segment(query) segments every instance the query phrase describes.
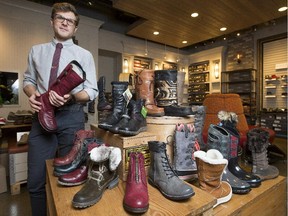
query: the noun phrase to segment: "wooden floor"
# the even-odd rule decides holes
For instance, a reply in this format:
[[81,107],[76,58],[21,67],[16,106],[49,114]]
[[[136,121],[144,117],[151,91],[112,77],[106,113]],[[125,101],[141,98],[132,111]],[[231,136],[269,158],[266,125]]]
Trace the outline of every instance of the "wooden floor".
[[[0,215],[3,216],[30,216],[31,214],[31,209],[29,203],[30,203],[29,196],[26,184],[22,184],[21,187],[21,193],[17,195],[12,195],[11,196],[10,191],[0,194]],[[271,165],[275,166],[279,169],[281,177],[282,176],[288,177],[287,176],[287,160],[275,160]],[[287,153],[287,140],[285,139],[281,139],[275,138],[274,142],[282,151]]]

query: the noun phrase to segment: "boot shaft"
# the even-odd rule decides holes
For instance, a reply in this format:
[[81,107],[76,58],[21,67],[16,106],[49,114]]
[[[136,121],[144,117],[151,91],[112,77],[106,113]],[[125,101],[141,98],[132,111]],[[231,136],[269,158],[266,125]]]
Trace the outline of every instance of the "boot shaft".
[[173,104],[177,104],[177,70],[156,70],[155,73],[155,98],[158,106],[163,106],[161,107],[169,106]]
[[136,95],[136,99],[146,99],[146,103],[144,104],[155,104],[154,101],[154,70],[143,69],[145,70],[138,71],[135,77],[135,83]]
[[112,88],[113,106],[113,112],[124,112],[124,108],[126,105],[126,101],[123,94],[127,89],[128,87],[128,82],[121,82],[113,81],[112,83],[111,81]]
[[183,103],[183,94],[184,90],[185,78],[185,74],[187,73],[179,71],[177,73],[177,100],[178,98],[177,102],[179,106],[180,105]]
[[208,131],[207,149],[216,149],[219,151],[220,151],[224,158],[229,159],[230,159],[230,146],[231,142],[229,134],[225,129],[217,125],[211,124],[210,125]]
[[195,129],[193,124],[177,124],[176,127],[174,135],[174,141],[175,139],[174,148],[174,167],[176,171],[195,171],[198,169],[197,168],[194,156],[194,152],[200,149],[195,132]]
[[86,77],[86,73],[85,72],[82,68],[80,64],[76,61],[71,61],[73,62],[69,63],[59,76],[55,82],[53,83],[49,89],[50,90],[52,90],[56,92],[60,95],[63,96],[71,91],[76,87],[85,81]]
[[224,159],[220,152],[218,150],[212,149],[213,150],[208,150],[207,153],[203,151],[199,151],[195,152],[194,156],[195,156],[197,167],[198,177],[200,185],[201,188],[207,191],[210,191],[216,188],[220,187],[222,175],[224,170],[228,163],[229,162],[225,159]]
[[127,179],[127,182],[138,184],[142,184],[146,186],[147,184],[146,178],[146,174],[144,162],[144,157],[142,153],[135,152],[131,152],[129,158],[129,167]]

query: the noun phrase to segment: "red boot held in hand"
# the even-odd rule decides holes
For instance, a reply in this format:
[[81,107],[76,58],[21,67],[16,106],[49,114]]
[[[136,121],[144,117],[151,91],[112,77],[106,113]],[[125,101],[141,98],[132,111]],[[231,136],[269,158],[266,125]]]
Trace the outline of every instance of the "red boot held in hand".
[[51,90],[55,91],[58,95],[63,96],[71,91],[80,84],[84,82],[86,78],[86,74],[83,70],[80,64],[76,61],[71,61],[66,67],[57,78],[57,80],[50,86],[48,91],[43,94],[39,97],[37,97],[37,100],[42,103],[41,108],[41,109],[38,113],[38,118],[41,125],[46,131],[50,132],[54,132],[57,128],[57,124],[55,118],[54,112],[56,107],[51,104],[49,100],[49,93]]

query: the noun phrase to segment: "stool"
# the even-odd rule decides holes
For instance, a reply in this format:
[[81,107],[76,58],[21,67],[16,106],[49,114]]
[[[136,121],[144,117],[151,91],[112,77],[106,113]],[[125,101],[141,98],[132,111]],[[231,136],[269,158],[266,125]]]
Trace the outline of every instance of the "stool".
[[6,170],[4,166],[0,165],[0,193],[3,193],[7,191],[7,187],[6,174]]
[[9,158],[9,169],[10,177],[9,175],[10,181],[10,190],[12,195],[19,194],[20,192],[20,185],[27,182],[27,170],[28,172],[27,164],[28,148],[28,144],[23,145],[19,146],[15,143],[16,144],[9,144],[8,150]]

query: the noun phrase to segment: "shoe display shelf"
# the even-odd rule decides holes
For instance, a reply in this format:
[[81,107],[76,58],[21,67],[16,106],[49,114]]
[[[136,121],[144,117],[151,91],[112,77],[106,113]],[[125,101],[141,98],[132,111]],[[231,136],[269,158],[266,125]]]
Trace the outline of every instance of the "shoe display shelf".
[[[66,187],[60,186],[57,182],[58,178],[53,175],[53,160],[46,160],[47,176],[47,182],[46,187],[48,216],[60,215],[63,216],[67,215],[72,216],[89,216],[93,215],[102,216],[110,216],[114,215],[121,216],[132,215],[125,211],[123,205],[123,201],[125,193],[125,189],[126,183],[120,179],[118,186],[110,190],[106,189],[101,199],[93,206],[83,209],[77,209],[72,207],[72,200],[74,196],[83,186],[83,185],[72,187]],[[155,188],[148,184],[149,208],[144,215],[168,215],[187,216],[200,215],[207,216],[213,215],[213,206],[216,202],[216,199],[206,192],[196,187],[192,187],[196,195],[187,200],[178,202],[172,201],[166,198]]]
[[115,134],[105,130],[101,129],[95,124],[90,124],[91,130],[95,130],[95,136],[101,138],[104,142],[105,143],[111,146],[119,147],[121,149],[122,155],[122,160],[118,168],[118,170],[119,176],[121,180],[126,181],[128,172],[129,160],[129,156],[130,152],[135,151],[137,151],[143,153],[145,160],[145,167],[146,171],[148,170],[150,163],[150,156],[148,146],[148,141],[152,141],[156,140],[156,136],[154,134],[147,132],[142,132],[135,136],[122,136],[118,134]]

